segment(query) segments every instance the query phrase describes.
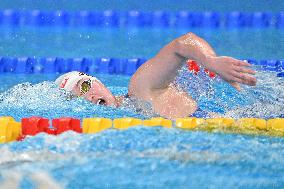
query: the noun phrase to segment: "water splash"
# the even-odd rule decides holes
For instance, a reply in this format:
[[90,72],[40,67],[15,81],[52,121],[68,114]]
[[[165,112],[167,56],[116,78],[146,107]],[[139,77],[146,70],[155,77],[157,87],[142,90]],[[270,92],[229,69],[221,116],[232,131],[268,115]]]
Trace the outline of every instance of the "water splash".
[[[219,78],[211,79],[203,71],[196,75],[190,73],[185,66],[180,72],[175,82],[181,89],[187,91],[198,103],[201,108],[208,111],[217,112],[227,117],[239,118],[242,117],[259,117],[264,118],[279,117],[283,117],[284,95],[284,82],[282,78],[278,78],[274,72],[268,72],[258,71],[256,75],[258,82],[256,87],[252,87],[242,86],[242,91],[238,92],[227,83],[223,81]],[[75,117],[79,118],[90,117],[104,117],[113,118],[129,116],[130,117],[145,118],[157,116],[154,112],[152,106],[148,103],[134,98],[126,100],[121,108],[117,108],[98,106],[91,103],[81,98],[70,98],[70,94],[57,88],[53,82],[44,81],[36,84],[32,84],[28,82],[16,85],[10,89],[0,94],[0,116],[12,116],[18,120],[22,118],[37,115],[49,118],[64,117]],[[124,85],[115,86],[115,83],[110,83],[110,77],[103,80],[107,83],[110,89],[114,94],[121,95],[127,93],[127,82],[129,80],[124,78]]]
[[233,118],[250,117],[264,118],[269,119],[267,118],[284,117],[283,111],[284,107],[284,79],[277,77],[275,72],[270,72],[258,71],[257,76],[258,82],[256,86],[254,87],[243,86],[243,95],[250,103],[244,106],[239,106],[235,107],[232,111],[227,112],[226,116],[233,117]]
[[[79,118],[92,117],[107,117],[112,118],[126,116],[139,117],[143,117],[140,112],[135,111],[134,104],[129,102],[122,107],[118,109],[112,107],[98,106],[89,102],[82,98],[72,98],[71,93],[61,90],[52,82],[45,81],[34,85],[28,82],[16,85],[10,89],[0,94],[0,116],[12,116],[16,119],[19,120],[24,117],[36,116],[40,116],[49,118],[64,117],[75,117]],[[117,92],[120,93],[125,90],[118,86]],[[143,103],[137,101],[136,104],[142,106]],[[150,110],[144,112],[150,112],[146,115],[153,115]],[[117,90],[113,87],[112,87],[111,90]]]
[[277,78],[275,72],[266,72],[258,70],[256,76],[258,81],[257,86],[253,87],[242,85],[242,91],[238,92],[232,87],[230,85],[219,78],[211,79],[203,72],[200,72],[197,76],[191,73],[184,67],[180,72],[180,74],[176,81],[182,89],[188,91],[191,96],[196,100],[201,108],[206,110],[220,113],[227,117],[237,118],[246,117],[257,117],[262,118],[283,117],[284,100],[284,82],[282,78]]
[[[43,170],[39,171],[37,171],[29,173],[25,173],[12,171],[4,171],[4,173],[2,173],[2,182],[0,182],[1,186],[1,188],[5,189],[9,189],[13,188],[14,189],[23,188],[23,182],[32,181],[29,184],[33,185],[35,188],[42,189],[47,189],[51,188],[55,189],[59,189],[63,188],[61,184],[57,183],[50,175],[49,173]],[[24,186],[24,188],[28,188],[25,185]]]

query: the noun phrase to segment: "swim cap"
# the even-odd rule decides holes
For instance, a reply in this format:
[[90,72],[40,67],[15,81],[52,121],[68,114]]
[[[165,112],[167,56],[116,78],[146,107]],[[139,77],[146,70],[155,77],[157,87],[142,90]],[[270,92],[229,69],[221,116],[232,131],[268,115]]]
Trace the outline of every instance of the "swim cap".
[[59,87],[59,88],[64,89],[67,91],[72,91],[72,90],[77,84],[81,79],[86,78],[92,79],[97,81],[101,83],[97,78],[81,72],[75,71],[71,71],[73,72],[69,72],[65,74],[64,74],[56,79],[55,82]]

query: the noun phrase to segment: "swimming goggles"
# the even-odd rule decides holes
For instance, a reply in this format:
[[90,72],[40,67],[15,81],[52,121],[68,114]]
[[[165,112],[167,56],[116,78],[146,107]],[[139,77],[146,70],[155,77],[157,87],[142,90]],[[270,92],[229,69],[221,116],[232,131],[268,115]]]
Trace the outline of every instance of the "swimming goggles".
[[80,90],[81,94],[82,95],[86,94],[91,88],[92,84],[92,80],[90,79],[83,81],[80,86]]
[[[101,82],[100,81],[94,78],[90,78],[90,79],[83,81],[80,86],[80,91],[81,95],[80,96],[84,95],[85,94],[90,90],[92,86],[92,82],[95,81]],[[96,103],[98,105],[106,105],[106,101],[104,99],[100,98]]]

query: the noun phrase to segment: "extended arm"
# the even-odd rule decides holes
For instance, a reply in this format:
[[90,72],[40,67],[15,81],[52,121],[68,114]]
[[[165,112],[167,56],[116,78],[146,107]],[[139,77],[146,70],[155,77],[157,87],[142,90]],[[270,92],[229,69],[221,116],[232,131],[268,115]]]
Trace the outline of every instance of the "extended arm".
[[217,57],[214,51],[207,42],[192,33],[188,33],[174,40],[159,51],[161,52],[141,66],[131,79],[131,84],[130,91],[138,91],[138,93],[149,92],[148,90],[154,91],[167,89],[177,75],[179,70],[183,65],[187,59],[191,59],[196,60],[198,64],[202,65],[208,69],[217,73],[225,80],[231,83],[236,87],[236,82],[254,86],[257,80],[249,74],[254,74],[253,70],[245,68],[251,64],[229,57]]
[[177,51],[178,55],[186,58],[187,57],[195,60],[206,68],[218,74],[226,81],[233,85],[235,88],[240,89],[238,83],[241,83],[252,86],[256,84],[256,79],[249,74],[256,74],[253,70],[246,68],[251,65],[246,62],[242,61],[229,57],[223,56],[217,57],[214,51],[207,42],[202,39],[191,33],[189,33],[177,39],[177,45],[178,43]]

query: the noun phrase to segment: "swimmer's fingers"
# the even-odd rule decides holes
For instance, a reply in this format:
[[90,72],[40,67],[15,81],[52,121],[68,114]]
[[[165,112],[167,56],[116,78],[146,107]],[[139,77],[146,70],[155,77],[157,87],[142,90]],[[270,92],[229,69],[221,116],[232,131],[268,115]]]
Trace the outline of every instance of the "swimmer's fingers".
[[252,65],[244,61],[239,60],[229,57],[216,57],[212,59],[214,60],[212,63],[213,67],[213,71],[214,71],[223,79],[228,82],[234,87],[238,90],[241,88],[238,86],[238,83],[252,86],[256,85],[256,78],[252,76],[256,73],[251,69],[247,67],[251,66]]
[[232,72],[232,74],[234,77],[234,79],[233,80],[239,83],[242,83],[247,85],[254,86],[256,85],[256,78],[251,76],[250,75],[238,72],[234,71],[236,72]]
[[234,64],[236,66],[242,66],[249,67],[252,65],[247,62],[239,60],[234,59],[233,65]]
[[234,66],[234,68],[233,69],[238,72],[251,74],[254,75],[255,73],[255,71],[251,69],[246,68],[238,66]]
[[233,86],[236,90],[241,91],[241,87],[240,87],[239,83],[235,82],[237,81],[232,81],[230,82],[229,82],[231,86]]
[[251,69],[245,67],[249,67],[252,65],[247,62],[238,60],[235,60],[233,64],[234,65],[233,68],[234,71],[232,73],[236,80],[236,82],[252,86],[255,86],[256,84],[256,78],[252,76],[251,76],[248,74],[254,75],[255,73],[255,71]]
[[[233,83],[235,82],[244,84],[242,80],[243,79],[240,79],[236,77],[235,76],[234,80],[229,82],[229,83]],[[236,87],[234,85],[236,84],[234,84],[233,87]]]

